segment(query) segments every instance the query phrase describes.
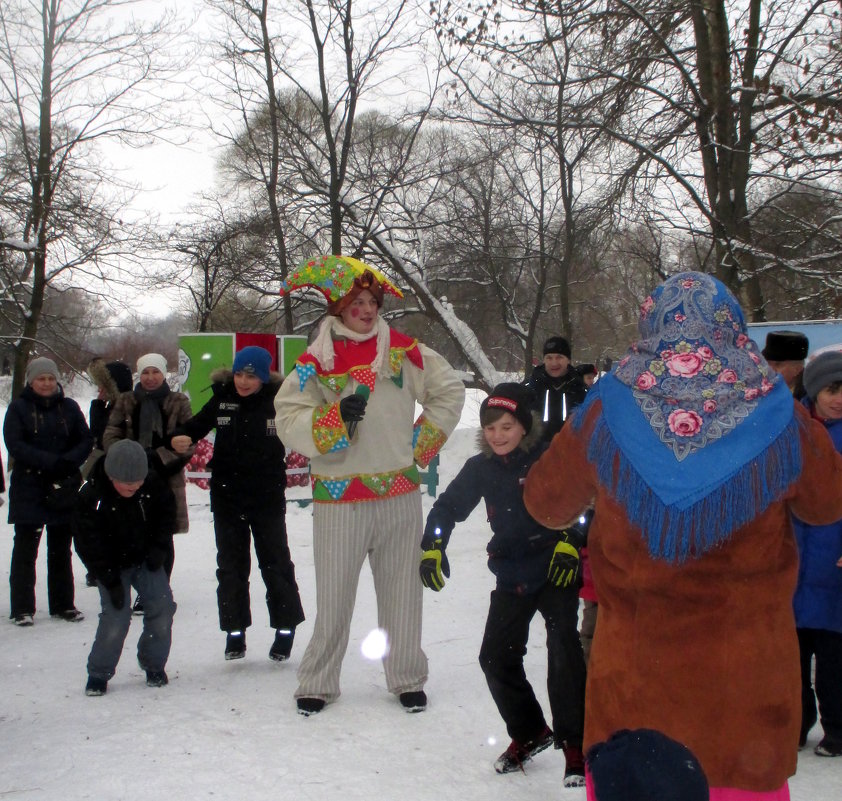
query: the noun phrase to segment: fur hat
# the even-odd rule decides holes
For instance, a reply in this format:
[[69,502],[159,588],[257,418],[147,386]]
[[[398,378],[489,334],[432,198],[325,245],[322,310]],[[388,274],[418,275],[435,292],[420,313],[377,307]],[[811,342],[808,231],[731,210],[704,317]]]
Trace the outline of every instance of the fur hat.
[[142,373],[145,368],[152,367],[156,368],[166,376],[167,370],[167,363],[165,358],[163,355],[156,353],[149,353],[140,357],[137,362],[137,370],[138,374]]
[[557,354],[565,356],[569,359],[572,355],[570,345],[567,339],[561,336],[552,336],[545,341],[543,347],[543,355],[553,354]]
[[143,447],[135,440],[122,439],[112,444],[105,457],[104,468],[106,475],[114,481],[131,484],[145,480],[148,473],[148,459]]
[[242,372],[252,374],[256,376],[262,383],[268,383],[270,378],[270,372],[272,357],[270,353],[264,348],[257,346],[248,346],[236,353],[232,367],[233,373]]
[[782,330],[769,332],[766,337],[765,345],[761,353],[768,361],[802,361],[806,358],[809,347],[809,340],[805,335],[799,332]]
[[98,388],[104,391],[108,400],[113,403],[121,393],[131,391],[133,384],[131,367],[121,361],[116,361],[105,363],[102,358],[96,357],[88,364],[87,371],[91,379]]
[[577,366],[576,369],[580,376],[592,375],[596,376],[597,372],[595,365],[591,363],[585,363]]
[[52,375],[58,381],[59,378],[57,365],[53,360],[46,357],[36,357],[29,362],[26,368],[25,375],[25,384],[28,385],[38,376],[46,374]]
[[479,418],[482,426],[486,425],[487,413],[495,409],[511,413],[522,425],[528,435],[532,427],[533,419],[531,408],[533,398],[532,394],[527,388],[520,384],[511,382],[497,384],[483,401],[480,407]]
[[595,799],[599,801],[636,801],[649,798],[661,801],[707,801],[709,797],[708,781],[698,760],[688,748],[658,731],[648,729],[626,730],[616,731],[607,741],[593,745],[586,756]]
[[817,356],[808,363],[803,374],[803,383],[806,391],[811,400],[815,401],[817,396],[822,389],[836,382],[842,382],[842,352],[834,351],[828,351]]

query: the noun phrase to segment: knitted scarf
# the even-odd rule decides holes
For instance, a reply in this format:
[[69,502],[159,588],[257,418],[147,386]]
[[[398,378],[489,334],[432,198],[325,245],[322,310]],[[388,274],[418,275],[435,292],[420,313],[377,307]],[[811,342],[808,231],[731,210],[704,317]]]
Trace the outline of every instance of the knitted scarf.
[[170,392],[169,385],[165,381],[159,388],[149,391],[143,389],[141,385],[137,384],[134,389],[134,396],[140,408],[137,440],[146,449],[152,448],[157,438],[158,443],[164,437],[164,431],[161,402]]
[[801,454],[792,398],[783,380],[767,365],[755,343],[747,335],[744,317],[736,300],[723,284],[707,274],[688,272],[674,276],[656,289],[642,304],[638,339],[611,373],[598,380],[571,422],[580,428],[591,405],[599,398],[603,408],[589,444],[588,458],[596,465],[600,480],[625,508],[630,520],[643,531],[651,556],[674,562],[701,555],[727,540],[733,533],[765,510],[801,473]]

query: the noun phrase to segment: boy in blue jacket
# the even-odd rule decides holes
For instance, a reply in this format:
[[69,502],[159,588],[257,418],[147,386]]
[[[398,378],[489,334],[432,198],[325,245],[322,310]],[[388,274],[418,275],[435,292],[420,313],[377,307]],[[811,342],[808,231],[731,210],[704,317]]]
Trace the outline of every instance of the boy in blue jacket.
[[[817,755],[827,757],[842,756],[842,610],[842,521],[827,525],[815,526],[794,519],[799,555],[798,579],[794,599],[794,608],[801,661],[802,691],[802,722],[799,747],[805,746],[810,729],[817,721],[816,699],[824,735],[814,750]],[[803,381],[807,396],[802,400],[813,416],[823,422],[837,450],[842,453],[842,352],[827,352],[818,356],[806,366]],[[815,656],[815,692],[812,683],[812,662]]]
[[[531,392],[518,383],[499,383],[481,405],[482,453],[470,458],[433,506],[428,516],[422,543],[421,579],[425,587],[439,592],[450,573],[445,550],[456,522],[464,521],[484,498],[493,536],[487,546],[489,567],[498,580],[491,599],[479,660],[490,691],[513,741],[494,764],[498,774],[522,770],[524,763],[553,744],[564,751],[566,762],[564,785],[570,787],[585,785],[582,746],[584,718],[585,664],[577,630],[579,549],[584,539],[578,530],[557,531],[543,527],[529,515],[521,499],[526,473],[548,445],[540,439],[540,424],[533,424]],[[544,617],[547,631],[548,688],[554,731],[550,731],[523,666],[530,623],[537,611]]]

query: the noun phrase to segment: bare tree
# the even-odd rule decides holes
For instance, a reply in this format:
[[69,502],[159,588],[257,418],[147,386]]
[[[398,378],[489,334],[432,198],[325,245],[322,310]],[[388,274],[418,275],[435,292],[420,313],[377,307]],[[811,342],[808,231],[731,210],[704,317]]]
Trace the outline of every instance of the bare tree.
[[3,94],[3,134],[7,145],[12,144],[16,158],[1,181],[15,186],[15,197],[4,205],[6,225],[20,239],[33,245],[11,264],[16,305],[22,319],[15,361],[14,389],[21,387],[25,366],[42,321],[46,289],[51,282],[74,275],[100,281],[115,249],[125,251],[115,192],[121,187],[117,178],[105,171],[95,145],[110,138],[132,145],[151,140],[166,130],[165,103],[160,90],[172,64],[165,51],[173,31],[167,18],[142,26],[129,14],[135,0],[10,0],[0,5],[0,90]]

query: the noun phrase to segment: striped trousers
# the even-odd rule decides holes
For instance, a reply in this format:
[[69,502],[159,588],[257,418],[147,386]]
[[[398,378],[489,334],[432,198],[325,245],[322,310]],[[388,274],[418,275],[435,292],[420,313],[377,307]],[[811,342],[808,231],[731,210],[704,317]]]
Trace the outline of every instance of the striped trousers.
[[347,648],[360,572],[367,555],[372,569],[378,614],[378,625],[386,634],[388,646],[383,662],[388,690],[395,694],[422,689],[427,678],[427,659],[421,647],[422,587],[418,572],[422,526],[421,492],[415,492],[382,500],[353,503],[318,503],[314,505],[314,553],[317,609],[313,635],[303,655],[297,675],[299,684],[294,696],[318,698],[331,702],[340,696],[339,681],[342,661]]

